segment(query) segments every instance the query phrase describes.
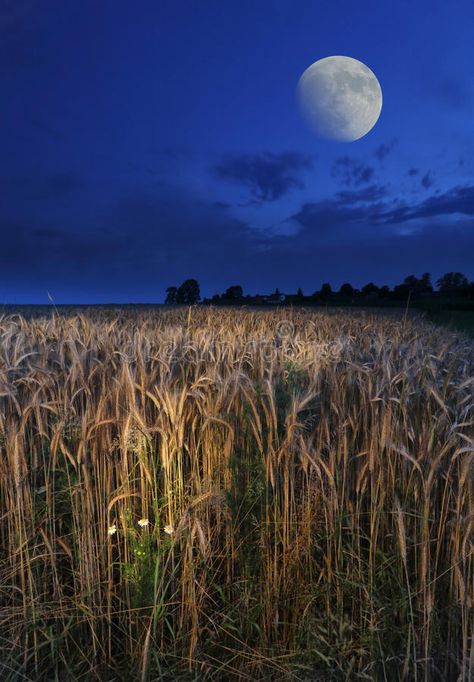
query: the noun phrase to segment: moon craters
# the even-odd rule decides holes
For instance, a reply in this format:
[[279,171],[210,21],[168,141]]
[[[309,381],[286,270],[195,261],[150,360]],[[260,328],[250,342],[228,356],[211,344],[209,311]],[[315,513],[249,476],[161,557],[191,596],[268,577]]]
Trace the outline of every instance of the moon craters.
[[365,64],[351,57],[339,56],[332,56],[317,61],[306,69],[299,80],[297,91],[299,103],[304,117],[310,127],[321,137],[343,141],[354,141],[366,135],[372,128],[379,118],[382,106],[382,92],[376,76]]

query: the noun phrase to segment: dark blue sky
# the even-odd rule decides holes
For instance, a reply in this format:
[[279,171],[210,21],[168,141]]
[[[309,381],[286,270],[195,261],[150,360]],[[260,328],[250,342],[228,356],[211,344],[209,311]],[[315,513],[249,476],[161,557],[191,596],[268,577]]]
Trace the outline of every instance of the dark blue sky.
[[[446,271],[459,270],[474,280],[474,50],[472,46],[473,0],[442,1],[266,0],[0,0],[0,302],[47,302],[47,290],[57,302],[162,301],[166,287],[195,276],[205,296],[222,291],[231,284],[242,284],[246,293],[319,289],[324,280],[336,287],[348,280],[358,287],[370,281],[392,285],[411,273],[431,272],[434,280]],[[295,89],[300,75],[313,61],[331,55],[347,55],[365,62],[379,78],[383,93],[383,111],[370,134],[353,143],[321,141],[306,126],[296,104]]]

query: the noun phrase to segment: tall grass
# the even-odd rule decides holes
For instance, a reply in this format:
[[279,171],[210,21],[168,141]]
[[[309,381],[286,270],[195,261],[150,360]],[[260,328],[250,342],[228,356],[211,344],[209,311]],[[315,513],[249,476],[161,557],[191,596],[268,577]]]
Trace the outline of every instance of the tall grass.
[[474,489],[474,349],[472,341],[419,320],[388,318],[361,312],[335,313],[196,309],[153,312],[95,312],[28,319],[13,315],[0,317],[0,680],[470,680],[474,678]]

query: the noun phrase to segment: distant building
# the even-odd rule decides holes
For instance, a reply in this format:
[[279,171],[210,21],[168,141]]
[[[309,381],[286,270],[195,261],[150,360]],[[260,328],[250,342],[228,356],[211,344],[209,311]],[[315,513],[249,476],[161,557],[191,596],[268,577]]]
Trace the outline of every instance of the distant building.
[[268,295],[263,296],[263,298],[264,302],[272,304],[278,304],[284,302],[286,298],[286,295],[278,292],[275,292],[275,293]]

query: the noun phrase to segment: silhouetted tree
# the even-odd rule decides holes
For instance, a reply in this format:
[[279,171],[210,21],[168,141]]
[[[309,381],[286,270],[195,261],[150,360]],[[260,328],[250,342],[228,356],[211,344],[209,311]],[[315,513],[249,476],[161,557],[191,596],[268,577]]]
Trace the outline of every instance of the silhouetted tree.
[[178,291],[177,287],[171,286],[166,289],[166,291],[167,295],[165,300],[165,304],[168,305],[172,305],[177,303],[177,297]]
[[226,291],[223,295],[222,298],[228,300],[232,300],[241,299],[243,296],[243,290],[241,286],[239,285],[233,285],[229,287],[228,287]]
[[408,291],[412,293],[416,293],[419,291],[420,287],[420,281],[417,277],[413,275],[408,275],[410,276],[405,277],[403,284],[404,284]]
[[436,282],[438,289],[442,292],[459,292],[466,291],[468,287],[468,281],[465,275],[459,272],[449,272],[444,275]]
[[423,293],[428,293],[434,291],[431,282],[431,277],[430,273],[425,273],[419,278],[414,275],[410,275],[405,278],[403,284],[403,291],[412,295],[417,295]]
[[393,294],[394,298],[404,300],[423,292],[428,285],[429,287],[429,273],[425,273],[420,279],[414,275],[410,275],[404,278],[403,283],[395,286],[393,290]]
[[370,296],[376,294],[378,294],[380,288],[373,283],[374,282],[370,282],[363,287],[362,288],[361,293],[365,296]]
[[388,298],[390,294],[390,288],[388,285],[384,285],[380,288],[379,293],[380,297],[384,299]]
[[298,288],[297,293],[298,294],[296,294],[299,300],[303,300],[304,296],[303,292],[301,288]]
[[197,280],[193,279],[187,279],[179,288],[177,294],[177,303],[182,303],[190,305],[198,303],[200,299],[200,289]]
[[354,289],[351,284],[347,282],[347,283],[342,284],[339,291],[339,294],[346,297],[352,297],[354,293]]
[[433,287],[431,281],[431,274],[429,273],[423,273],[423,274],[420,281],[421,283],[421,292],[424,293],[429,293],[433,291]]
[[323,299],[329,298],[329,297],[332,293],[332,289],[330,283],[323,283],[321,289],[320,293],[320,297]]
[[410,293],[410,287],[407,285],[403,283],[404,284],[399,284],[394,287],[393,292],[393,297],[396,299],[403,299],[403,300],[407,299],[407,298]]
[[214,294],[211,299],[212,303],[220,303],[221,301],[221,296],[218,294]]

